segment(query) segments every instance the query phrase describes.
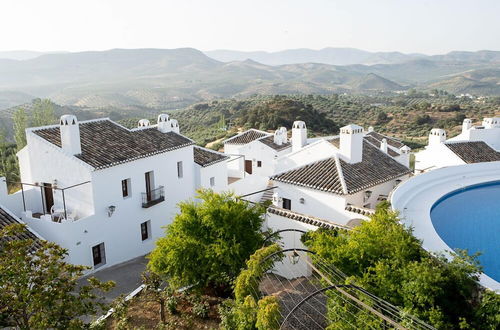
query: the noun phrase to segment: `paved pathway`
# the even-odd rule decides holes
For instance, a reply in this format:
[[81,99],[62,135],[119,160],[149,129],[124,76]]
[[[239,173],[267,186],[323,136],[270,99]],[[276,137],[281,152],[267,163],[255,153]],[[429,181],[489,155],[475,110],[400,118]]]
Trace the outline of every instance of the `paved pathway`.
[[[109,303],[122,294],[126,296],[127,295],[141,285],[141,274],[146,268],[148,260],[143,256],[131,260],[124,263],[113,266],[94,273],[88,276],[93,276],[102,281],[107,281],[111,280],[116,283],[115,287],[110,291],[104,294],[107,303]],[[86,276],[79,281],[86,281]]]

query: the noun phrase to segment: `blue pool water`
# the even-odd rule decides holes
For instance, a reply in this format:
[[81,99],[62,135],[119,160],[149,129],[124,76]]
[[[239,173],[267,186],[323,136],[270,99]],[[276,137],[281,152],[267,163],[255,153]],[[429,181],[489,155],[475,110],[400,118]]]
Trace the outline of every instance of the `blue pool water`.
[[436,231],[446,244],[453,249],[467,249],[470,254],[481,252],[479,259],[485,274],[500,282],[500,181],[496,181],[468,187],[446,195],[435,203],[431,210],[431,220]]

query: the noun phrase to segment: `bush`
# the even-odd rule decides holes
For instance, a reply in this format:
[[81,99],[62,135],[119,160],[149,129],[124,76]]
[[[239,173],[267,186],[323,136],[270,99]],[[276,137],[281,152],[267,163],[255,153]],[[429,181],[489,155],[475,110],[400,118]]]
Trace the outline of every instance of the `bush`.
[[208,302],[202,300],[197,302],[192,306],[192,313],[196,316],[200,318],[207,318],[209,314],[209,310],[210,306]]
[[274,296],[266,296],[258,302],[258,308],[256,320],[256,325],[257,329],[262,330],[272,330],[279,329],[280,325],[279,321],[281,317],[279,304],[278,299]]
[[156,242],[156,247],[149,256],[148,268],[154,272],[169,277],[169,284],[179,287],[196,284],[202,288],[212,287],[221,296],[229,293],[231,284],[244,266],[246,260],[263,244],[264,236],[260,231],[263,220],[262,216],[266,209],[259,205],[254,205],[236,198],[231,193],[218,194],[208,190],[199,190],[197,197],[201,202],[188,201],[179,204],[180,210],[171,225],[167,227],[167,235]]

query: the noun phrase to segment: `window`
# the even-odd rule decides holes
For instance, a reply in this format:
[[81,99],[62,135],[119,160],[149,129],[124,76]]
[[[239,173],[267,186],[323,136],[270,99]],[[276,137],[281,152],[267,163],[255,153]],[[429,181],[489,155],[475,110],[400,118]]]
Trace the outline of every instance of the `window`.
[[150,221],[146,221],[146,222],[141,223],[140,227],[141,231],[141,237],[142,241],[144,241],[150,238],[150,230],[151,232],[150,226],[151,228],[151,223]]
[[122,180],[121,185],[122,183],[122,194],[123,198],[126,198],[130,196],[131,191],[130,187],[131,181],[130,179],[124,179],[126,180]]
[[95,268],[99,267],[105,264],[106,263],[105,254],[105,248],[104,243],[101,243],[97,245],[92,247],[92,251],[93,263]]
[[183,165],[182,161],[178,161],[180,162],[177,162],[177,166],[178,178],[183,178]]
[[215,186],[215,177],[211,177],[210,180],[210,186],[213,187]]
[[262,161],[257,161],[257,167],[262,167]]
[[291,200],[286,198],[282,198],[283,202],[283,208],[286,209],[291,210]]

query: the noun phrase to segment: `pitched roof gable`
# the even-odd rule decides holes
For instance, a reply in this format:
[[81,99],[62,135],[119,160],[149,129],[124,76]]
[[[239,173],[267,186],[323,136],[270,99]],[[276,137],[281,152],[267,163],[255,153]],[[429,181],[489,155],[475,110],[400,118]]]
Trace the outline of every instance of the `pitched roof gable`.
[[[174,132],[162,133],[155,127],[136,130],[130,130],[110,120],[106,119],[79,123],[81,141],[82,153],[76,157],[96,169],[103,169],[127,162],[161,153],[166,152],[195,144],[192,140]],[[56,126],[46,128],[34,129],[33,133],[55,145],[61,147],[60,129]]]
[[[311,188],[317,190],[335,193],[341,195],[348,194],[352,194],[402,176],[411,173],[410,169],[395,160],[372,145],[365,141],[363,145],[363,158],[361,162],[353,164],[348,163],[335,157],[332,157],[309,164],[274,176],[270,179],[277,181]],[[343,181],[347,190],[343,189]],[[337,161],[340,166],[340,171],[338,168]]]

